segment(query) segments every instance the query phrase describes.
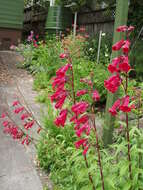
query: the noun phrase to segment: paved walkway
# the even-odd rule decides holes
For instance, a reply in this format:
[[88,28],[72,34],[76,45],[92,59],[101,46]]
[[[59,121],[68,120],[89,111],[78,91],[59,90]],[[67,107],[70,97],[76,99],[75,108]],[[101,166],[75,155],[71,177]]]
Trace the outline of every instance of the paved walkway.
[[[35,167],[34,163],[35,151],[31,144],[27,149],[17,141],[14,141],[10,136],[3,133],[3,129],[1,125],[2,120],[0,118],[0,190],[42,190],[42,184],[38,174]],[[26,73],[27,72],[16,68],[15,63],[21,61],[21,58],[13,52],[0,52],[0,116],[4,109],[8,110],[15,121],[18,124],[20,121],[16,118],[12,114],[11,106],[13,101],[15,100],[15,96],[19,97],[21,102],[26,106],[25,101],[29,106],[29,110],[30,108],[36,118],[40,123],[40,112],[41,108],[39,104],[35,104],[35,98],[37,94],[32,90],[32,86],[33,80],[31,76]],[[30,133],[34,138],[38,138],[35,127],[36,129],[39,126],[34,126],[34,130]]]

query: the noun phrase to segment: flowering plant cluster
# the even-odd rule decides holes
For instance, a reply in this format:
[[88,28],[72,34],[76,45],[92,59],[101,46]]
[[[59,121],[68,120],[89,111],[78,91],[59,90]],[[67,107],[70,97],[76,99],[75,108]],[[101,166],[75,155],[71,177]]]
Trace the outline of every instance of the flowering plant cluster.
[[130,33],[134,30],[134,27],[130,26],[130,27],[125,26],[121,26],[116,29],[117,32],[121,32],[125,34],[121,36],[125,37],[118,42],[113,45],[112,48],[113,51],[122,51],[122,55],[113,59],[111,64],[109,64],[108,69],[111,74],[112,74],[108,79],[104,81],[105,88],[111,93],[115,93],[121,85],[122,85],[124,92],[124,97],[120,98],[116,100],[111,108],[109,108],[109,112],[113,115],[111,116],[116,116],[118,113],[120,111],[126,114],[126,133],[128,145],[127,147],[128,149],[129,172],[129,173],[131,181],[132,179],[132,175],[131,156],[131,150],[129,130],[128,121],[128,113],[132,111],[132,109],[135,109],[135,106],[131,101],[132,98],[129,96],[128,91],[129,73],[131,69],[131,67],[129,63],[129,57],[130,43],[131,45],[129,38]]
[[[74,126],[75,135],[79,139],[75,142],[75,146],[77,149],[82,148],[83,150],[83,155],[87,169],[89,167],[86,155],[88,151],[90,146],[91,146],[89,138],[91,131],[95,132],[96,138],[96,147],[98,154],[98,160],[99,164],[102,183],[102,189],[104,189],[104,182],[101,162],[98,137],[95,121],[95,117],[94,110],[92,103],[96,102],[100,100],[100,97],[98,91],[94,88],[94,84],[92,80],[92,76],[89,80],[89,78],[81,78],[80,81],[81,83],[85,84],[86,88],[85,89],[81,89],[76,92],[75,89],[75,84],[73,58],[70,47],[68,47],[70,43],[65,40],[63,42],[64,49],[64,53],[61,53],[60,56],[61,60],[66,60],[67,63],[57,70],[56,75],[57,76],[52,79],[52,87],[54,92],[51,96],[51,100],[54,105],[55,109],[59,110],[59,114],[55,120],[54,123],[55,123],[57,127],[64,127],[66,122],[71,122]],[[89,96],[92,101],[92,102],[91,106],[88,102],[82,100],[82,96],[84,96],[85,95],[89,95]],[[92,177],[90,172],[89,171],[88,175],[93,187],[94,190],[95,188]],[[70,108],[69,106],[65,106],[65,101],[66,103],[68,98],[72,104]],[[75,56],[77,56],[76,52],[80,53],[79,48],[78,48],[74,50],[75,54]],[[80,101],[76,101],[79,100],[80,98]]]
[[[90,78],[81,78],[80,82],[84,84],[85,88],[75,91],[75,78],[73,60],[69,50],[67,44],[65,49],[64,53],[60,54],[60,58],[68,62],[56,72],[56,77],[53,78],[52,85],[54,92],[51,97],[52,104],[54,103],[56,109],[60,110],[59,115],[55,120],[55,124],[59,127],[64,127],[66,124],[66,122],[71,122],[74,126],[75,136],[77,137],[77,141],[74,143],[77,150],[78,149],[82,148],[82,151],[87,169],[89,166],[87,158],[87,153],[94,145],[97,154],[99,171],[100,171],[101,186],[103,190],[105,189],[105,185],[104,176],[101,153],[99,143],[99,139],[96,126],[95,119],[95,112],[94,108],[95,102],[100,101],[100,96],[98,92],[94,87],[94,83],[92,79],[92,74]],[[126,131],[127,147],[129,167],[128,171],[130,180],[132,180],[131,150],[130,137],[130,131],[128,123],[128,115],[132,110],[136,108],[132,100],[133,98],[129,96],[128,90],[129,74],[131,67],[129,63],[129,58],[130,42],[129,37],[134,27],[121,26],[117,28],[117,32],[122,32],[123,39],[113,45],[112,48],[113,51],[119,51],[123,53],[116,58],[112,59],[112,61],[108,66],[108,71],[112,74],[108,79],[104,81],[104,85],[107,90],[112,94],[116,93],[120,86],[122,86],[124,91],[124,96],[116,100],[111,108],[109,108],[109,112],[115,117],[119,111],[125,113],[126,117]],[[90,136],[93,131],[96,140],[95,144],[90,142]],[[86,95],[88,95],[92,101],[92,103],[85,101],[81,98]],[[95,190],[95,187],[92,176],[90,172],[88,172],[89,179]],[[67,108],[67,99],[69,98],[71,105],[72,106]]]
[[36,49],[38,47],[38,43],[39,35],[37,35],[35,36],[33,31],[31,31],[30,34],[27,39],[28,42],[33,44],[33,45]]
[[[1,117],[2,121],[2,125],[4,128],[3,132],[8,134],[12,136],[13,139],[17,139],[21,140],[21,144],[25,144],[28,145],[32,142],[33,142],[33,144],[35,139],[29,135],[29,131],[37,122],[33,116],[33,114],[32,113],[28,111],[28,109],[21,104],[19,100],[17,100],[12,103],[13,111],[14,115],[19,116],[19,118],[21,121],[21,126],[17,125],[17,124],[8,112],[6,112],[2,113]],[[38,134],[41,130],[41,126],[39,124],[37,132]]]

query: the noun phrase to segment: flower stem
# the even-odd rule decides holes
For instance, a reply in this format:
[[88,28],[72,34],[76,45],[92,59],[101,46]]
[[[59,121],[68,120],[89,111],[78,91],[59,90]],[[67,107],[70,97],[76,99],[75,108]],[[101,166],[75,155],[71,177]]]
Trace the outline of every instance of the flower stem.
[[101,180],[102,184],[102,190],[106,189],[104,187],[104,179],[102,165],[101,160],[100,149],[98,137],[97,130],[95,122],[95,117],[93,112],[93,125],[96,138],[96,146],[98,157],[98,163],[100,171]]
[[[128,154],[129,168],[129,176],[131,181],[132,179],[132,170],[131,161],[131,157],[130,148],[131,150],[130,141],[129,128],[128,119],[129,121],[128,117],[128,113],[126,113],[126,131],[128,146],[127,144],[128,148]],[[128,94],[128,75],[126,75],[126,84],[125,93],[127,97]]]
[[[73,67],[72,67],[71,68],[71,74],[72,80],[71,78],[72,82],[72,89],[73,99],[73,103],[76,104],[76,96],[75,92],[74,79],[74,74]],[[88,176],[93,188],[91,189],[95,190],[95,185],[94,185],[92,176],[90,172],[88,172]],[[87,169],[89,169],[89,167],[86,155],[84,157],[85,164]],[[71,65],[72,66],[72,58],[71,59],[70,54],[68,54],[68,60]],[[82,147],[83,149],[85,148],[83,147]]]

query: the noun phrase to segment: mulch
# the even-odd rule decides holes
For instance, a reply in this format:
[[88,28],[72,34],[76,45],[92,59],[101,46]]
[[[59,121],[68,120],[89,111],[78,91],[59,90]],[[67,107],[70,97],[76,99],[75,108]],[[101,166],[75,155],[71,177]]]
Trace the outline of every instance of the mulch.
[[9,72],[8,67],[8,65],[4,64],[2,59],[0,56],[0,84],[7,84],[11,82],[12,78],[12,77]]

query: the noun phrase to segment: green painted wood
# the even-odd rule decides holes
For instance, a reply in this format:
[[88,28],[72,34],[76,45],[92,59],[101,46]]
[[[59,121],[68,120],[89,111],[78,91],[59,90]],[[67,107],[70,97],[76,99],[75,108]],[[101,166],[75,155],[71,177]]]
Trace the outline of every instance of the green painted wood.
[[22,29],[23,27],[24,13],[23,15],[24,7],[24,0],[0,0],[0,28],[18,29]]
[[48,31],[52,31],[50,32],[55,33],[55,31],[60,30],[65,30],[67,27],[71,26],[72,20],[72,15],[71,11],[67,8],[66,8],[59,6],[51,6],[53,7],[49,7],[47,19],[45,29]]
[[[104,144],[106,147],[107,145],[112,143],[113,133],[114,127],[115,117],[112,116],[108,111],[110,107],[112,107],[113,104],[118,97],[118,92],[114,94],[108,93],[107,98],[106,106],[105,121],[104,132],[103,136]],[[126,25],[128,17],[128,8],[129,8],[128,4],[128,0],[117,0],[116,13],[114,28],[113,44],[114,44],[122,38],[122,34],[115,31],[118,26],[125,25]],[[118,51],[118,52],[113,51],[112,54],[112,58],[114,58],[120,55],[122,53]]]

